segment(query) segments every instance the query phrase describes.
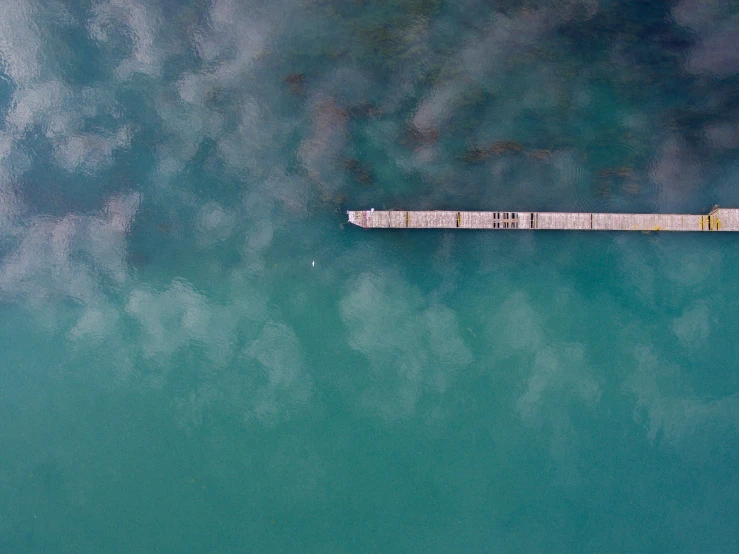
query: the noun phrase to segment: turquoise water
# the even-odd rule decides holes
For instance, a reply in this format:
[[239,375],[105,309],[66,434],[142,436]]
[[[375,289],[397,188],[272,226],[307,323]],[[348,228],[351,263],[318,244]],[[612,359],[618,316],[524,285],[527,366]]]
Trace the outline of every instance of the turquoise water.
[[737,551],[739,420],[737,237],[732,235],[365,231],[346,225],[345,210],[369,208],[706,212],[715,204],[739,208],[739,6],[734,2],[683,0],[679,2],[414,0],[385,2],[310,0],[177,2],[172,0],[5,1],[0,8],[0,552],[727,552]]

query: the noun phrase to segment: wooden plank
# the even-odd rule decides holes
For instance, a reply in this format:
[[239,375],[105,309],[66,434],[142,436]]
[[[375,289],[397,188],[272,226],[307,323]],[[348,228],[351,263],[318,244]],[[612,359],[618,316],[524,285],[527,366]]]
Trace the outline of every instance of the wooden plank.
[[390,223],[390,227],[395,228],[403,228],[407,227],[408,219],[408,211],[390,211],[389,214]]
[[451,211],[411,211],[409,214],[409,223],[408,227],[415,228],[457,228],[457,212]]
[[460,212],[460,227],[468,229],[493,229],[493,212]]
[[371,228],[387,228],[391,227],[391,220],[389,211],[374,211],[370,213]]
[[720,209],[715,210],[718,221],[718,231],[739,231],[739,210],[735,209]]
[[739,209],[716,208],[708,215],[678,214],[638,214],[559,212],[467,212],[445,211],[382,211],[378,210],[348,211],[349,222],[364,228],[451,228],[480,229],[600,230],[641,231],[739,231]]
[[707,216],[675,214],[603,214],[593,213],[593,230],[652,231],[701,231],[701,219]]
[[589,230],[591,223],[591,215],[588,213],[571,213],[565,212],[561,213],[551,212],[539,212],[537,215],[537,229],[544,229],[571,230]]
[[532,215],[534,215],[530,212],[516,212],[517,224],[517,229],[531,229]]

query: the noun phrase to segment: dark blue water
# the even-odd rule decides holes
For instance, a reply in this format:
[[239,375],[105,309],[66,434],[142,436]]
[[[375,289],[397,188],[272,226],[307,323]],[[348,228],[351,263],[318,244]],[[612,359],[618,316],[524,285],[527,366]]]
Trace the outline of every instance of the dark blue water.
[[0,5],[0,552],[726,552],[737,550],[739,423],[737,238],[729,234],[670,234],[366,231],[346,225],[345,210],[371,208],[609,211],[706,213],[714,204],[739,208],[739,8],[733,2],[499,1],[228,1],[118,0],[58,2],[7,0]]

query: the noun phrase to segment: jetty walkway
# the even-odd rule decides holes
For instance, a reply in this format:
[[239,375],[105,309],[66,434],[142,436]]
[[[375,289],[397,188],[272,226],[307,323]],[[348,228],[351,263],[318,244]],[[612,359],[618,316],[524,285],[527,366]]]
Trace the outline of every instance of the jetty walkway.
[[582,230],[617,231],[739,231],[739,209],[727,209],[715,207],[708,215],[674,214],[583,213],[571,212],[527,212],[459,211],[408,211],[400,210],[380,211],[374,210],[348,211],[349,222],[367,229],[380,228],[405,229],[447,229],[451,228],[474,229]]

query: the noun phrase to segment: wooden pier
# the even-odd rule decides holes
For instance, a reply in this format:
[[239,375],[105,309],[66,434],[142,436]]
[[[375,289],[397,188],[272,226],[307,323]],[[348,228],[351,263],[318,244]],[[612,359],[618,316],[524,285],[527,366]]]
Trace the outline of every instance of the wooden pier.
[[714,208],[708,215],[675,214],[580,213],[572,212],[507,212],[431,211],[408,211],[400,210],[380,211],[374,210],[348,211],[349,222],[367,229],[379,228],[408,229],[447,229],[451,228],[482,229],[574,230],[625,231],[739,231],[739,209]]

